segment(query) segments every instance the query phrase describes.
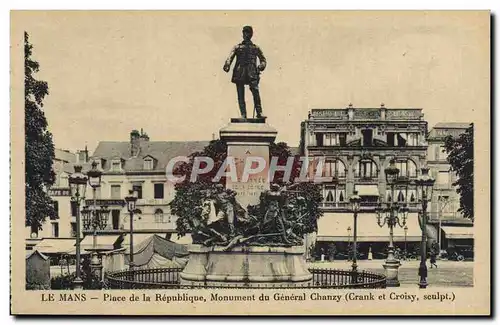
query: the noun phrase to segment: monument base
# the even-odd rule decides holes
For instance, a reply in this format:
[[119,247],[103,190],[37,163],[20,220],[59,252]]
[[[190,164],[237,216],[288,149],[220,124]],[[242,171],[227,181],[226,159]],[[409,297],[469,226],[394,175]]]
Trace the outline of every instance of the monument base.
[[180,285],[198,286],[237,287],[306,287],[312,285],[312,274],[308,271],[303,254],[304,250],[302,246],[286,247],[253,246],[243,247],[235,247],[226,252],[223,247],[207,247],[200,245],[191,245],[189,251],[189,261],[180,275]]

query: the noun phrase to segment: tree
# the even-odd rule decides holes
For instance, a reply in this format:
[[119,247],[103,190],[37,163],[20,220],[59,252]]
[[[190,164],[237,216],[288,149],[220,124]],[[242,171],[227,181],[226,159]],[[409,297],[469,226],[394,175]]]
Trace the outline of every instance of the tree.
[[31,58],[33,46],[29,42],[28,35],[25,31],[24,35],[25,65],[25,166],[26,214],[25,225],[40,228],[46,217],[56,217],[56,213],[51,199],[45,190],[55,182],[55,175],[52,168],[53,160],[55,155],[52,134],[47,130],[48,124],[43,109],[43,101],[49,91],[47,82],[35,79],[34,74],[39,71],[39,63],[35,61]]
[[452,185],[457,187],[456,191],[460,194],[460,208],[457,210],[462,213],[464,217],[474,220],[474,190],[474,168],[473,164],[474,160],[473,153],[473,149],[474,145],[473,140],[473,123],[459,137],[446,136],[445,141],[445,150],[448,155],[447,159],[450,164],[451,170],[455,171],[458,179]]
[[[184,181],[175,185],[176,192],[174,200],[170,203],[171,211],[174,215],[178,216],[177,223],[177,231],[179,236],[183,236],[190,231],[189,221],[193,219],[202,220],[202,203],[205,197],[204,192],[208,190],[214,190],[215,186],[212,180],[223,163],[227,156],[227,146],[222,140],[212,140],[202,151],[193,153],[189,157],[189,162],[180,164],[174,169],[173,174],[178,177],[185,176]],[[303,221],[304,225],[303,233],[308,233],[317,231],[317,220],[323,213],[320,208],[322,198],[320,186],[311,182],[302,182],[294,190],[292,194],[296,196],[299,194],[304,197],[310,217]],[[199,175],[196,182],[191,182],[190,178],[195,157],[210,157],[215,161],[213,169],[208,173]],[[278,165],[285,165],[288,158],[292,156],[291,150],[285,142],[271,143],[269,150],[270,157],[278,157]],[[248,211],[257,217],[262,217],[267,202],[261,197],[261,206],[249,206]],[[299,156],[295,156],[294,163],[290,179],[292,180],[299,176],[300,172],[301,164]],[[285,184],[283,177],[284,172],[277,172],[273,182],[281,185]],[[218,183],[224,185],[226,182],[224,176]],[[202,163],[200,167],[203,168],[206,166]]]

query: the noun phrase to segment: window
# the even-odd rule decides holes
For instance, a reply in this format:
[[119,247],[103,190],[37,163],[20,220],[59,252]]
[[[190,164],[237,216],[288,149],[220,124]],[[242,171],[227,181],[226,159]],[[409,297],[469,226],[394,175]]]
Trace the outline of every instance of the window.
[[164,197],[164,184],[162,183],[158,183],[154,184],[154,198],[157,199],[163,199]]
[[407,167],[408,177],[416,177],[417,175],[417,167],[416,163],[411,160],[408,160],[407,163]]
[[393,196],[392,190],[388,188],[386,190],[386,198],[387,202],[392,202],[395,197],[395,202],[407,202],[407,198],[409,197],[410,198],[410,202],[412,202],[411,200],[412,194],[413,196],[414,201],[416,204],[417,197],[416,188],[413,192],[409,189],[408,192],[404,189],[400,188],[395,188],[394,190],[394,198]]
[[405,202],[406,200],[405,194],[403,190],[399,189],[400,190],[396,190],[397,200],[397,202]]
[[449,183],[449,173],[446,171],[439,171],[437,175],[436,183],[442,187],[448,187]]
[[362,145],[367,147],[371,147],[373,143],[373,130],[369,129],[367,129],[361,131],[363,138]]
[[57,223],[52,223],[52,237],[59,237],[59,224]]
[[408,196],[408,202],[411,203],[417,203],[417,192],[416,188],[409,188],[407,198]]
[[119,185],[111,185],[111,199],[121,199],[121,186]]
[[75,222],[71,222],[71,237],[76,237],[76,231],[77,233],[76,224]]
[[152,170],[153,168],[153,159],[151,158],[145,158],[144,161],[144,170]]
[[448,154],[446,152],[445,147],[441,146],[439,146],[438,159],[438,160],[442,161],[446,161],[448,156]]
[[368,159],[362,159],[356,167],[355,171],[355,175],[358,177],[365,178],[374,178],[378,176],[377,165],[372,160]]
[[410,146],[418,146],[418,133],[408,133],[408,140],[407,145]]
[[111,211],[112,215],[112,226],[114,230],[120,229],[119,228],[120,214],[120,210],[113,210]]
[[76,202],[72,201],[70,202],[71,216],[76,217],[77,213],[77,207]]
[[418,146],[419,137],[419,133],[403,133],[391,132],[387,132],[387,142],[388,146],[404,147],[407,146]]
[[346,146],[347,142],[346,140],[347,138],[347,134],[345,133],[339,133],[339,145],[342,146]]
[[345,188],[342,184],[341,186],[326,186],[324,189],[323,198],[324,196],[324,203],[327,205],[334,205],[335,203],[339,203],[346,202]]
[[163,210],[159,209],[156,209],[154,215],[156,224],[157,223],[164,223],[164,217]]
[[345,168],[346,170],[344,163],[340,160],[327,160],[324,165],[323,174],[324,177],[341,177],[341,178],[345,177]]
[[325,134],[321,133],[315,133],[316,141],[316,146],[321,146],[325,145],[323,143],[323,135]]
[[56,218],[59,217],[59,205],[58,201],[53,200],[55,201],[53,201],[53,205],[55,212],[55,216]]
[[138,199],[142,199],[142,185],[138,184],[132,186],[132,190],[135,192],[137,192],[137,197]]
[[120,171],[121,169],[121,162],[119,160],[115,160],[111,162],[113,163],[112,164],[111,171],[116,172]]
[[62,187],[68,187],[69,185],[68,179],[68,175],[66,173],[62,173],[60,176],[59,182],[59,186]]
[[388,132],[386,133],[387,135],[387,142],[388,146],[395,146],[395,133],[393,132]]

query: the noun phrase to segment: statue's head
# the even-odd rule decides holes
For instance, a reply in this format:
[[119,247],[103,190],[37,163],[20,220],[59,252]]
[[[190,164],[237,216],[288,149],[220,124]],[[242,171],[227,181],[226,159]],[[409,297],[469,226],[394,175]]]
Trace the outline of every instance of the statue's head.
[[224,185],[219,183],[215,185],[216,190],[219,192],[225,191],[224,190]]
[[253,28],[250,26],[244,26],[242,31],[243,37],[243,39],[247,41],[251,40],[251,39],[253,35]]

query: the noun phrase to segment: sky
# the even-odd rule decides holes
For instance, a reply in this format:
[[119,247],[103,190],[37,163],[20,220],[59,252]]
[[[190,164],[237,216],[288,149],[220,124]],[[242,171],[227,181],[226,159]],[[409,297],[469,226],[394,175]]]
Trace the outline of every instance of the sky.
[[[379,107],[382,102],[389,108],[421,108],[430,127],[439,122],[484,122],[490,106],[489,12],[275,12],[147,12],[25,12],[13,14],[12,39],[22,40],[21,30],[26,30],[34,47],[32,57],[41,64],[37,78],[48,81],[50,93],[44,103],[44,110],[57,148],[76,150],[87,146],[92,153],[99,141],[128,141],[130,130],[143,128],[153,141],[209,140],[234,117],[239,115],[235,86],[230,81],[231,75],[223,72],[222,67],[232,47],[241,41],[241,27],[247,24],[254,27],[253,41],[261,47],[268,61],[267,68],[262,74],[260,85],[263,108],[268,123],[278,130],[278,140],[297,147],[300,136],[300,122],[306,119],[310,108],[342,108],[351,103],[356,107]],[[247,90],[247,109],[251,115],[253,104],[251,93]]]

